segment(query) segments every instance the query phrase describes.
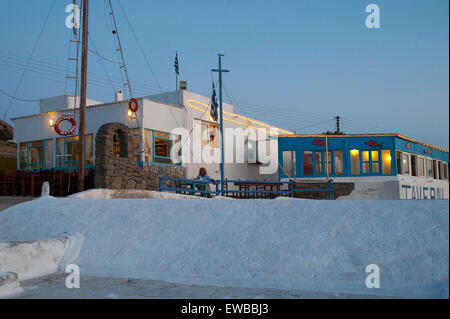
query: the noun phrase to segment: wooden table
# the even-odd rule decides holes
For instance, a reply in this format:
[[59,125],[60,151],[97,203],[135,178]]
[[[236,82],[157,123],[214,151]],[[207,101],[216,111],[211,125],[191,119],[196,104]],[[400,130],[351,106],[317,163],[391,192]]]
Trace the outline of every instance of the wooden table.
[[[284,184],[280,182],[247,182],[243,181],[241,182],[235,182],[234,185],[238,186],[240,190],[249,191],[251,187],[255,187],[256,191],[260,190],[265,191],[265,190],[276,191],[280,191],[280,187]],[[273,193],[263,194],[265,193],[238,193],[239,198],[240,197],[251,198],[272,198],[277,196],[277,194]]]

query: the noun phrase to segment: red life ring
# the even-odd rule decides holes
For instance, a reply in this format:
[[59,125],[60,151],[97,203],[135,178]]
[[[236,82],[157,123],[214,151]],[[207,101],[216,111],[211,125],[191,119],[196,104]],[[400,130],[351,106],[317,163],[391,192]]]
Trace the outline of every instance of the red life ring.
[[[62,136],[66,136],[71,135],[75,132],[76,127],[76,123],[74,119],[72,117],[68,116],[62,116],[55,121],[54,128],[57,133]],[[59,125],[64,121],[68,121],[70,122],[72,126],[71,127],[68,131],[61,131],[61,128],[60,130]]]
[[139,105],[137,99],[133,98],[131,98],[129,102],[129,107],[130,111],[134,113],[137,112]]

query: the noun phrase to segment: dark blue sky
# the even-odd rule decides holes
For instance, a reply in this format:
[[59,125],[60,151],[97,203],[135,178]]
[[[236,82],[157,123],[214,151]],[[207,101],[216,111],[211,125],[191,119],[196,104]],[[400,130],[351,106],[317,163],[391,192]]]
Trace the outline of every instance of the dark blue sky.
[[[224,66],[231,70],[224,77],[228,93],[225,97],[232,100],[242,115],[251,116],[300,133],[318,133],[334,129],[333,116],[341,115],[344,133],[370,133],[398,132],[448,149],[449,117],[449,24],[447,0],[398,0],[394,1],[356,0],[284,0],[272,1],[242,0],[166,1],[122,0],[122,4],[142,45],[163,90],[172,90],[175,86],[173,63],[175,51],[179,51],[180,79],[188,80],[188,90],[205,95],[211,94],[211,68],[217,66],[217,53],[225,53]],[[3,44],[0,50],[0,89],[12,94],[15,88],[53,0],[19,0],[1,2],[0,36]],[[16,95],[21,98],[32,99],[63,94],[70,32],[65,25],[67,0],[58,0],[33,56],[32,62]],[[127,64],[136,96],[148,95],[159,91],[116,0],[113,0]],[[113,78],[112,88],[98,57],[91,53],[89,57],[90,84],[87,97],[107,101],[113,100],[113,87],[120,85],[120,72],[116,64],[104,62],[108,75]],[[91,0],[90,32],[96,49],[108,59],[117,60],[108,17],[105,13],[105,0]],[[365,28],[365,7],[371,3],[379,4],[381,12],[381,29]],[[6,118],[38,112],[38,103],[14,101]],[[0,110],[3,116],[9,104],[9,98],[0,93]]]

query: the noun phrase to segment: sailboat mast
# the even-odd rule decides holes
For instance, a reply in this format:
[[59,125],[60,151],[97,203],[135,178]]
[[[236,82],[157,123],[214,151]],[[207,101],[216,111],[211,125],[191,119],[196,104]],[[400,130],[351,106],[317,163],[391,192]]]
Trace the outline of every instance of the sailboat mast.
[[87,84],[87,68],[88,46],[88,22],[89,4],[89,0],[83,0],[83,4],[82,7],[83,11],[82,26],[82,33],[81,72],[80,95],[79,134],[79,141],[78,182],[78,191],[84,191],[85,167],[85,141],[86,129],[85,120],[86,106]]

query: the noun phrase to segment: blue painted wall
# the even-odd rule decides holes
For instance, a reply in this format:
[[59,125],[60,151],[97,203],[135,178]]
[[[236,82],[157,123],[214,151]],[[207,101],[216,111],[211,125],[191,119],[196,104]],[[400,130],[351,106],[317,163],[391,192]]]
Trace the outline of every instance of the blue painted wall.
[[[336,137],[328,136],[328,151],[342,150],[344,159],[344,175],[334,175],[333,171],[328,175],[338,177],[373,176],[389,176],[397,175],[396,162],[396,150],[400,150],[448,162],[448,153],[432,149],[430,154],[423,152],[430,148],[422,145],[393,136],[354,136]],[[283,151],[296,151],[296,173],[294,177],[308,178],[309,177],[326,177],[326,171],[324,166],[323,173],[318,175],[303,175],[303,151],[321,151],[323,156],[326,149],[325,142],[325,137],[312,137],[279,137],[278,141],[279,149],[279,162],[283,167]],[[382,169],[380,165],[380,173],[363,174],[361,169],[361,175],[351,175],[350,158],[350,150],[357,149],[361,152],[366,151],[379,150],[381,159],[381,150],[391,150],[391,166],[392,174],[387,175],[382,173]],[[279,170],[279,177],[284,178],[288,177],[283,170]],[[370,141],[374,141],[376,146],[370,146],[365,143]],[[311,143],[321,141],[324,145],[315,145]],[[332,163],[333,165],[334,156],[332,156]]]

